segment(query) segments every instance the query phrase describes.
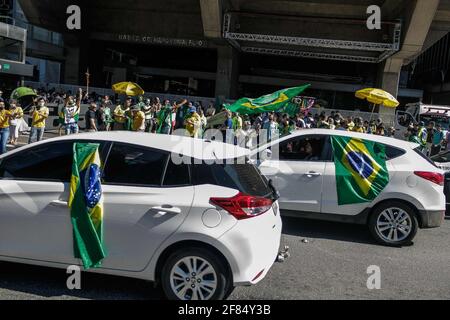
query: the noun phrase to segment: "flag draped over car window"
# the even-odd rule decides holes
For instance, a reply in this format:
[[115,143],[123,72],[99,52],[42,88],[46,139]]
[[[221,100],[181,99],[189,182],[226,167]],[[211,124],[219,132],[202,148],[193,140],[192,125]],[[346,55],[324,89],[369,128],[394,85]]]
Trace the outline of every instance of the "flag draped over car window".
[[[307,89],[310,85],[308,84],[303,86],[284,89],[271,94],[266,95],[255,99],[245,98],[240,99],[233,104],[225,104],[224,107],[228,110],[232,112],[236,112],[244,115],[251,114],[256,114],[268,112],[273,112],[278,111],[284,108],[288,107],[289,111],[296,106],[292,103],[292,99],[299,95]],[[298,105],[297,107],[298,111],[299,109]]]
[[82,260],[85,269],[99,267],[106,255],[103,240],[103,200],[101,184],[101,164],[98,144],[84,143],[75,143],[74,146],[72,171],[72,175],[70,188],[69,207],[71,210],[71,218],[73,227],[74,241],[74,251],[75,257]]
[[338,200],[338,205],[342,205],[369,202],[374,200],[389,183],[389,174],[387,170],[385,148],[383,144],[350,137],[332,136],[331,140],[334,153],[334,157]]

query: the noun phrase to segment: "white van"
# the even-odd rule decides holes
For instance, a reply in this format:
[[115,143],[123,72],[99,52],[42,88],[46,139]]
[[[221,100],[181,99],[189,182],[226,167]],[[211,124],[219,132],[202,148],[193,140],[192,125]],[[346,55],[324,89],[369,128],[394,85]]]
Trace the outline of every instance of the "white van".
[[443,130],[446,131],[449,129],[450,123],[450,106],[429,105],[418,102],[416,103],[406,104],[406,111],[397,111],[395,119],[395,126],[396,132],[395,137],[400,139],[404,139],[404,135],[408,127],[411,123],[415,124],[423,121],[426,127],[429,122],[433,121],[437,124],[440,124]]

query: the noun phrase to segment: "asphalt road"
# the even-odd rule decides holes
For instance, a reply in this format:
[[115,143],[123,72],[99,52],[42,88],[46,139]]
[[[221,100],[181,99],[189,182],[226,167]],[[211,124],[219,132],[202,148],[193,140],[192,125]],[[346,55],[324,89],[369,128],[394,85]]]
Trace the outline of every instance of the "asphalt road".
[[[412,246],[400,248],[390,248],[377,245],[371,239],[365,227],[292,218],[284,218],[283,242],[290,246],[292,257],[283,264],[275,264],[265,279],[253,287],[237,288],[230,298],[238,300],[247,299],[389,299],[450,299],[450,220],[446,220],[440,229],[420,230]],[[152,284],[145,281],[93,274],[82,274],[82,290],[69,291],[66,287],[67,276],[64,270],[37,267],[8,263],[0,263],[0,299],[59,299],[63,300],[82,299],[110,299],[129,300],[162,299],[161,290],[153,288]],[[366,284],[368,276],[367,269],[370,265],[378,265],[381,270],[381,290],[368,290]]]
[[[291,258],[282,264],[275,264],[265,279],[254,287],[236,288],[230,299],[405,299],[450,299],[450,219],[446,220],[441,228],[419,231],[412,246],[400,248],[389,248],[375,244],[364,226],[351,225],[291,218],[284,218],[283,243],[290,246]],[[161,291],[145,281],[109,276],[90,274],[82,274],[82,290],[69,291],[66,286],[67,275],[64,270],[45,268],[0,262],[0,299],[136,299],[162,299]],[[368,277],[367,268],[372,265],[379,266],[381,271],[381,290],[368,290],[366,284]]]

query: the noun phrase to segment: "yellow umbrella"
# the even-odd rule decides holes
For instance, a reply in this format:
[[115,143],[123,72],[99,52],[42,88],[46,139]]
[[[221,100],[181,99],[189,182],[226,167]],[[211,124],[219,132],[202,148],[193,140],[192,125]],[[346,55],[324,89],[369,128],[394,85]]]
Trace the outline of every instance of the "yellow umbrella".
[[399,106],[399,103],[395,97],[394,97],[389,93],[383,90],[374,88],[365,88],[367,89],[363,89],[356,92],[356,97],[360,99],[365,99],[370,102],[376,105],[382,105],[386,107],[395,108]]
[[112,88],[116,94],[123,94],[129,96],[135,96],[144,95],[144,91],[138,84],[131,82],[123,82],[112,85]]

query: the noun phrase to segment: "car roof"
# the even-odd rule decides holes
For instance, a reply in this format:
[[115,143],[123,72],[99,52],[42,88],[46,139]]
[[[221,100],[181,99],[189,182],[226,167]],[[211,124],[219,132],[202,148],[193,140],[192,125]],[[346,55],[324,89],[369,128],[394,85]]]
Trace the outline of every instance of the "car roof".
[[417,148],[418,144],[411,142],[394,138],[382,136],[371,134],[360,133],[348,131],[339,130],[321,129],[317,129],[308,129],[298,130],[288,135],[282,137],[281,138],[268,144],[272,144],[275,142],[281,142],[295,137],[309,135],[327,135],[342,136],[362,139],[377,142],[396,147],[405,149],[407,150]]
[[94,141],[107,141],[125,143],[157,149],[182,155],[187,157],[204,160],[231,159],[243,157],[248,155],[249,151],[243,148],[221,142],[204,140],[172,135],[156,134],[138,132],[122,131],[112,131],[108,132],[102,132],[84,133],[48,139],[43,141],[25,146],[5,154],[6,155],[11,155],[16,152],[19,152],[27,148],[36,146],[43,144],[61,141],[73,140]]

